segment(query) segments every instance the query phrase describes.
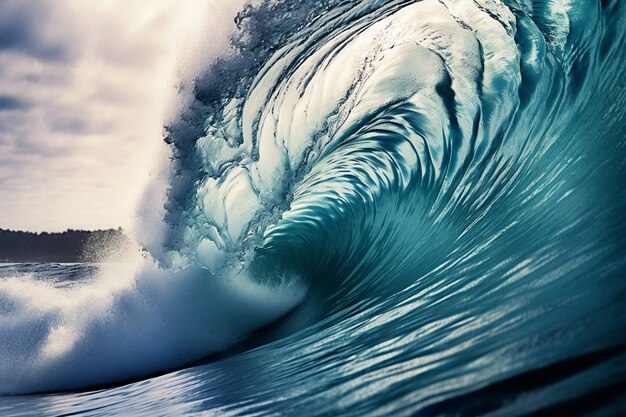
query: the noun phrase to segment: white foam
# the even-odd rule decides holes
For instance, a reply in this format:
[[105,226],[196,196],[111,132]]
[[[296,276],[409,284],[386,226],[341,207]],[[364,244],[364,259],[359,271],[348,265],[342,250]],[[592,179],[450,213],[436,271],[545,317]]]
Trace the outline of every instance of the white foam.
[[305,290],[294,280],[272,287],[255,284],[243,273],[232,272],[230,276],[215,276],[203,268],[189,268],[176,272],[160,269],[152,261],[138,260],[134,263],[106,265],[94,282],[69,288],[58,288],[26,276],[0,279],[0,394],[72,389],[115,382],[181,366],[227,348],[253,330],[276,319],[300,302]]

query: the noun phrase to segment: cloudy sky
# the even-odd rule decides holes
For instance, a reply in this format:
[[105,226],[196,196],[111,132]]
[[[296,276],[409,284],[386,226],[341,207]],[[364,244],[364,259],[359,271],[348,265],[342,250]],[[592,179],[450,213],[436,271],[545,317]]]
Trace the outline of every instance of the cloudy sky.
[[169,0],[28,0],[0,0],[0,228],[40,231],[56,231],[68,228],[88,228],[128,227],[133,222],[134,210],[158,153],[162,151],[162,126],[170,110],[176,77],[180,76],[181,57],[195,54],[189,40],[200,35],[192,30],[210,10],[199,8],[199,1],[187,1],[184,12],[180,2]]

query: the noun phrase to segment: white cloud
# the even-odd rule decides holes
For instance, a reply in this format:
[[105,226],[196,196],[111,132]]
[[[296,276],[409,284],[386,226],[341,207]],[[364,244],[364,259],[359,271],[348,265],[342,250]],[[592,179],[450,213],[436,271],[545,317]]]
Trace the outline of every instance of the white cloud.
[[130,2],[106,1],[38,0],[37,4],[6,0],[0,7],[0,34],[10,33],[0,43],[0,193],[0,227],[36,230],[61,230],[67,228],[97,228],[127,226],[131,220],[134,207],[157,149],[162,146],[163,114],[173,90],[174,42],[172,35],[178,9],[175,2],[147,0]]
[[127,227],[132,224],[136,205],[146,184],[157,154],[163,156],[162,127],[179,109],[174,87],[179,81],[190,82],[207,61],[228,48],[228,35],[234,28],[233,18],[244,1],[218,0],[133,0],[31,0],[3,0],[0,6],[0,228],[36,230],[62,230],[68,228],[88,228]]

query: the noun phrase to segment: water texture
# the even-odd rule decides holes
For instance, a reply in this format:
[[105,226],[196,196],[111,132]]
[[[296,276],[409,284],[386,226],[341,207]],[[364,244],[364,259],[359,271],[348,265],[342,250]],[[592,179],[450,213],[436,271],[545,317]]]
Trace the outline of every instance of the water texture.
[[[626,412],[626,113],[626,5],[621,1],[566,0],[276,1],[247,6],[239,15],[231,50],[210,64],[187,90],[193,98],[166,130],[173,157],[167,184],[164,217],[158,233],[142,238],[143,256],[131,265],[20,265],[0,266],[0,393],[0,414],[136,414],[421,416],[526,415],[620,415]],[[65,390],[73,392],[19,396]]]

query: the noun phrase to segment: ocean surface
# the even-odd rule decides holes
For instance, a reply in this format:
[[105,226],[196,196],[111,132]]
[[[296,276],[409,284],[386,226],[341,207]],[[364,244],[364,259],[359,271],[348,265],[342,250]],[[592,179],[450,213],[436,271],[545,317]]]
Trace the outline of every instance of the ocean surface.
[[229,48],[179,90],[185,104],[165,129],[171,160],[147,193],[137,227],[137,255],[133,262],[89,264],[0,264],[0,415],[113,415],[462,416],[626,416],[626,2],[619,0],[427,0],[421,1],[273,0],[243,7]]

